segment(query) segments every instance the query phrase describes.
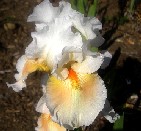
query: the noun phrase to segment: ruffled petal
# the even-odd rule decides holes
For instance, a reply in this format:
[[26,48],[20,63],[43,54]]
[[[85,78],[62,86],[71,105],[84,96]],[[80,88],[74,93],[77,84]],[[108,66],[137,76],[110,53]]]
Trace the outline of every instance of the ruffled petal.
[[36,39],[32,39],[34,40],[27,46],[25,50],[25,54],[28,59],[36,59],[40,57],[41,55],[42,49],[37,46],[37,40]]
[[99,55],[95,56],[86,56],[84,60],[85,61],[83,61],[80,63],[75,63],[72,65],[72,69],[77,72],[80,73],[86,73],[90,74],[96,72],[100,67],[103,61],[103,56],[102,55]]
[[46,100],[48,108],[51,114],[53,120],[62,125],[66,128],[71,129],[73,129],[84,125],[87,126],[91,124],[103,108],[105,103],[105,100],[107,96],[106,89],[102,80],[97,74],[78,74],[73,71],[70,71],[69,77],[65,80],[60,80],[53,76],[49,78],[49,80],[47,84],[47,100]]
[[33,21],[37,22],[41,23],[39,22],[46,23],[50,22],[56,17],[57,17],[60,12],[60,8],[58,7],[53,7],[51,3],[50,4],[49,0],[44,0],[44,1],[40,3],[40,4],[35,7],[33,13],[30,15],[29,16],[27,21],[29,22],[33,22]]
[[113,108],[109,113],[110,114],[108,114],[104,116],[110,123],[114,123],[116,120],[120,118],[119,114],[117,114],[114,110]]
[[59,18],[61,18],[65,16],[66,18],[67,16],[68,21],[70,21],[74,24],[71,26],[73,26],[79,31],[80,31],[83,36],[86,36],[84,37],[88,40],[89,39],[93,39],[97,36],[96,35],[94,31],[96,29],[102,29],[102,25],[100,21],[96,18],[84,17],[84,15],[72,9],[70,4],[65,2],[59,2],[61,3],[59,4],[64,6],[61,12],[60,13]]
[[43,23],[37,24],[39,23],[34,24],[36,25],[35,28],[35,29],[37,32],[40,31],[45,28],[48,28],[47,24]]
[[50,113],[46,105],[46,96],[44,94],[40,99],[38,103],[37,102],[36,110],[37,112],[49,114]]
[[21,89],[22,91],[22,88],[26,87],[26,85],[25,80],[26,80],[28,75],[33,72],[37,70],[42,71],[47,71],[45,72],[49,71],[49,69],[45,61],[41,59],[29,59],[24,55],[20,58],[19,59],[16,65],[16,68],[18,72],[19,73],[15,74],[15,78],[17,82],[13,84],[8,84],[7,82],[7,86],[10,87],[12,87],[14,91],[19,92]]
[[58,124],[54,122],[51,120],[51,116],[48,114],[44,114],[46,113],[42,114],[38,120],[38,127],[35,128],[36,131],[66,131],[66,129]]
[[[50,25],[49,29],[44,28],[44,29],[38,32],[36,32],[32,33],[33,40],[34,39],[36,39],[38,51],[39,49],[41,52],[41,56],[46,59],[48,65],[51,71],[54,71],[57,66],[58,62],[62,59],[62,53],[64,48],[66,47],[71,48],[73,46],[75,48],[81,48],[83,44],[82,41],[81,35],[79,33],[75,33],[75,35],[71,30],[71,29],[70,25],[62,26],[66,24],[61,20],[57,19],[54,21],[56,22],[51,24],[53,25]],[[59,25],[61,26],[58,26]]]
[[96,28],[94,31],[96,35],[97,36],[93,39],[88,40],[88,44],[89,48],[92,47],[97,47],[101,46],[104,42],[105,40],[99,32],[98,28],[97,30]]
[[104,60],[101,66],[101,69],[105,69],[109,64],[112,58],[112,56],[109,52],[104,50],[105,51],[100,52],[103,54],[104,58]]
[[93,18],[85,17],[82,15],[78,15],[73,18],[74,19],[73,21],[73,25],[77,30],[81,32],[81,33],[85,38],[87,40],[93,39],[98,35],[93,31],[96,29],[101,29],[102,27],[101,23],[100,22],[97,18]]
[[82,62],[83,58],[82,48],[81,50],[81,48],[77,48],[72,46],[73,47],[68,47],[68,46],[64,48],[62,52],[62,58],[58,63],[56,71],[53,73],[53,75],[60,79],[66,79],[68,75],[68,68],[69,68],[72,66],[70,65],[76,62]]
[[6,83],[8,87],[12,87],[15,92],[18,92],[22,90],[22,88],[26,87],[25,79],[27,78],[27,74],[25,74],[25,72],[23,76],[22,74],[24,67],[25,63],[26,65],[27,59],[25,55],[24,55],[20,57],[17,62],[16,67],[16,68],[19,73],[15,74],[15,78],[17,82],[16,82],[13,84]]
[[20,91],[25,87],[26,87],[26,82],[25,84],[24,80],[20,80],[15,83],[13,84],[10,84],[6,82],[6,83],[8,87],[12,87],[12,88],[15,92],[19,92]]
[[104,107],[104,108],[101,113],[102,113],[102,114],[110,123],[114,123],[116,120],[120,118],[119,114],[118,114],[114,111],[113,107],[110,106],[110,104],[108,100],[106,100]]

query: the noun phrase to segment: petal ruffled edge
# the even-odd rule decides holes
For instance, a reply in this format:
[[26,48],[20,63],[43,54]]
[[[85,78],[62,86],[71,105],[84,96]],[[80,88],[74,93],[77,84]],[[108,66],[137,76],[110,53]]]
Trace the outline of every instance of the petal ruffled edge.
[[53,7],[49,0],[45,0],[42,2],[34,8],[33,13],[30,15],[29,16],[27,20],[29,22],[33,22],[33,21],[41,23],[46,23],[46,24],[52,21],[53,21],[54,18],[57,17],[60,12],[60,8],[58,7]]
[[102,113],[102,114],[110,123],[114,123],[116,120],[120,118],[119,114],[117,114],[114,110],[112,106],[110,106],[110,104],[108,100],[106,99],[104,107],[101,113]]
[[107,95],[107,91],[105,87],[104,83],[100,77],[96,74],[78,74],[80,81],[77,87],[77,83],[71,84],[74,82],[68,79],[64,80],[60,80],[54,77],[55,76],[50,77],[50,78],[47,84],[47,100],[46,98],[48,108],[54,121],[61,124],[62,125],[66,128],[71,130],[75,128],[77,128],[84,125],[87,126],[91,124],[97,116],[99,113],[104,107],[105,102]]
[[104,58],[104,60],[101,66],[101,69],[106,69],[104,68],[108,67],[108,65],[109,65],[112,58],[112,55],[107,51],[103,50],[101,53],[103,54]]
[[77,72],[80,73],[86,73],[90,74],[96,72],[100,67],[103,62],[103,56],[100,54],[99,54],[95,56],[85,56],[85,59],[80,63],[76,63],[72,65],[72,69]]
[[41,115],[39,118],[37,124],[38,122],[38,127],[35,128],[36,131],[66,131],[66,129],[53,121],[52,120],[50,114],[44,114],[46,113],[42,114]]
[[36,111],[42,113],[50,114],[50,113],[47,107],[46,102],[46,97],[47,96],[43,95],[38,102],[36,107]]

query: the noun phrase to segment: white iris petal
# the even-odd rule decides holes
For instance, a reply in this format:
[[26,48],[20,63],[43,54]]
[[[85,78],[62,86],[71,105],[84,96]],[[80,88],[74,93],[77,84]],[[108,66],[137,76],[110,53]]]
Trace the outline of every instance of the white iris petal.
[[101,66],[101,69],[105,69],[109,64],[112,58],[112,55],[107,51],[104,50],[100,53],[102,53],[104,57],[104,61]]
[[85,56],[84,62],[83,60],[81,63],[76,63],[72,65],[72,69],[77,72],[80,73],[86,73],[90,74],[96,72],[100,67],[103,61],[103,56],[102,55],[98,55],[96,56],[92,57],[94,56]]
[[35,27],[35,29],[37,32],[41,30],[45,27],[47,28],[48,26],[44,23],[37,24],[36,22]]
[[44,29],[37,32],[33,32],[32,35],[33,38],[36,39],[37,45],[37,47],[40,51],[41,49],[41,56],[45,58],[51,70],[52,70],[56,67],[58,63],[62,58],[62,52],[65,47],[70,47],[71,49],[72,45],[74,48],[81,48],[83,44],[82,41],[81,35],[78,33],[73,33],[71,30],[71,23],[67,23],[65,26],[66,21],[62,19],[57,19],[48,27],[50,28],[44,28]]
[[102,114],[110,123],[114,123],[116,120],[120,118],[119,114],[117,114],[114,110],[112,106],[111,108],[109,101],[106,99],[104,107],[101,113],[102,113]]
[[40,99],[38,103],[37,102],[36,111],[42,113],[50,114],[50,113],[46,105],[46,96],[44,94]]
[[44,0],[44,1],[40,3],[40,4],[35,7],[33,12],[28,18],[28,22],[32,22],[35,21],[41,23],[47,23],[51,22],[54,18],[58,16],[60,12],[60,8],[58,7],[53,7],[51,3],[50,4],[49,0]]
[[19,73],[15,74],[15,78],[17,82],[13,84],[8,84],[7,82],[7,86],[9,87],[12,87],[15,92],[18,92],[22,90],[22,88],[26,87],[26,84],[24,80],[28,77],[26,76],[22,76],[22,72],[25,64],[27,60],[26,56],[25,55],[21,56],[18,60],[17,65],[16,63],[16,68],[18,72]]
[[65,127],[69,129],[77,128],[84,125],[89,126],[95,119],[99,113],[103,109],[107,95],[107,92],[104,84],[101,78],[96,74],[76,74],[78,75],[79,83],[79,87],[75,89],[75,84],[72,84],[72,82],[69,78],[63,81],[53,77],[50,78],[47,84],[47,97],[46,101],[48,106],[48,108],[52,116],[52,119],[58,123],[62,124]]

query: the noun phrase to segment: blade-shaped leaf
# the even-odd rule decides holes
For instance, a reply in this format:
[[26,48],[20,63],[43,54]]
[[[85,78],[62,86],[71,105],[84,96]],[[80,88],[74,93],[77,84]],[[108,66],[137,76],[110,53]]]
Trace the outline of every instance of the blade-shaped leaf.
[[77,3],[77,7],[78,11],[84,14],[85,13],[85,9],[83,0],[78,0]]
[[84,4],[86,8],[88,5],[88,0],[84,0]]
[[88,16],[96,16],[97,8],[98,4],[98,0],[94,0],[94,3],[91,5],[90,6],[88,12]]

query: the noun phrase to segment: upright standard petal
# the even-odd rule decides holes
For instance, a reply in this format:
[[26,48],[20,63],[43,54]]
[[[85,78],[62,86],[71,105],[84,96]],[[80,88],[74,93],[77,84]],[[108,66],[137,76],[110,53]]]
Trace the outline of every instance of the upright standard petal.
[[68,21],[71,21],[72,22],[72,26],[74,26],[87,40],[90,39],[94,39],[96,37],[96,33],[93,31],[96,29],[102,29],[102,25],[100,21],[96,18],[84,17],[84,15],[75,10],[72,9],[70,4],[66,2],[60,2],[60,8],[61,6],[63,7],[61,13],[60,11],[60,15],[58,16],[59,18],[66,17],[67,17]]
[[51,24],[50,24],[49,28],[45,28],[42,30],[37,32],[33,32],[32,35],[33,39],[35,39],[37,44],[37,47],[40,52],[40,55],[45,59],[46,59],[47,64],[49,67],[51,71],[51,72],[57,68],[57,65],[60,60],[61,62],[63,50],[66,47],[82,48],[83,43],[82,40],[81,35],[78,33],[73,33],[71,30],[71,22],[70,24],[66,24],[65,25],[66,21],[62,19],[57,19]]
[[50,4],[49,0],[44,0],[44,1],[40,3],[40,4],[35,7],[33,13],[29,16],[27,21],[31,22],[34,21],[40,23],[48,23],[54,20],[55,16],[56,18],[60,12],[60,8],[58,7],[53,7],[51,3]]
[[87,126],[91,124],[103,108],[105,103],[105,100],[107,96],[106,89],[104,83],[100,77],[96,74],[85,74],[77,73],[71,69],[70,68],[68,78],[65,80],[60,80],[53,76],[50,77],[47,84],[47,98],[46,102],[49,110],[52,116],[52,119],[58,123],[69,129],[73,129],[84,125]]

